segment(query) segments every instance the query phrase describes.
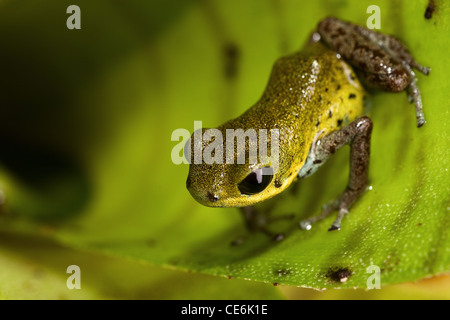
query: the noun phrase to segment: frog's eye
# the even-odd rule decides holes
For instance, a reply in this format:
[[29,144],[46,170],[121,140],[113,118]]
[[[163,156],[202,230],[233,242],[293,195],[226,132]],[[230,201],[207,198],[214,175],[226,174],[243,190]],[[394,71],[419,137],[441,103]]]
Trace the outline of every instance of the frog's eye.
[[238,189],[240,190],[241,194],[250,195],[256,194],[262,192],[271,182],[273,178],[273,170],[269,166],[264,168],[260,168],[255,170],[249,174],[238,184]]

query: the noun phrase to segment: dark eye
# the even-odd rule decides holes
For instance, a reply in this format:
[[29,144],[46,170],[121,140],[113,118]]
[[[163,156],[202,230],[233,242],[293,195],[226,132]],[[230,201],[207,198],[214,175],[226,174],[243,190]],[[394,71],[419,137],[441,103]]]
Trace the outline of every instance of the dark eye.
[[264,168],[260,168],[255,170],[249,174],[248,174],[246,178],[241,181],[238,185],[239,190],[242,194],[251,195],[259,193],[263,191],[271,182],[273,178],[273,170],[269,166]]

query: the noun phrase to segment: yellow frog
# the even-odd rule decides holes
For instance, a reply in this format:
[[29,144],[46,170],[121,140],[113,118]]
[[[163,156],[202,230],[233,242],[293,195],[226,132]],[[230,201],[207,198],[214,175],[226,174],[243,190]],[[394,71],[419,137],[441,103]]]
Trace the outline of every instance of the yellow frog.
[[[418,128],[425,123],[420,94],[412,67],[428,75],[430,69],[417,64],[402,43],[393,37],[330,17],[321,21],[307,46],[301,51],[279,59],[275,63],[267,86],[260,100],[242,115],[219,126],[215,131],[226,137],[229,130],[265,129],[271,132],[267,137],[267,142],[274,140],[273,129],[277,130],[278,153],[276,167],[273,159],[249,161],[250,157],[243,163],[236,163],[236,156],[230,159],[224,155],[219,158],[224,161],[194,163],[192,147],[190,151],[190,168],[186,185],[193,198],[205,206],[216,207],[241,207],[249,230],[260,230],[270,233],[252,206],[284,191],[294,180],[311,175],[339,148],[347,144],[351,146],[350,161],[350,175],[347,187],[339,197],[328,204],[320,215],[301,222],[299,227],[310,230],[312,223],[325,217],[333,211],[339,212],[329,230],[340,230],[342,218],[367,187],[372,121],[365,115],[363,104],[366,92],[362,84],[392,92],[407,91],[409,98],[415,103]],[[214,139],[203,139],[197,146],[205,150]],[[232,149],[237,153],[249,153],[251,143],[247,142],[244,150]],[[230,139],[223,138],[220,143],[226,148]],[[194,148],[194,133],[188,144]],[[282,234],[277,234],[276,239],[283,239]]]

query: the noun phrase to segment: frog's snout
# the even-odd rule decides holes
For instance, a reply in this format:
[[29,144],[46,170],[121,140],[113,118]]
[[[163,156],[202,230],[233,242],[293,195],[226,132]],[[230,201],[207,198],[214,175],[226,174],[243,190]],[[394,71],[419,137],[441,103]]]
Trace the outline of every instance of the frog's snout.
[[213,190],[203,190],[195,188],[194,188],[190,178],[189,176],[186,182],[186,187],[191,194],[194,198],[195,200],[204,205],[209,206],[217,206],[217,202],[218,202],[220,197],[219,196],[217,192]]
[[220,197],[217,193],[210,191],[194,192],[196,191],[190,190],[189,190],[195,199],[202,204],[210,207],[219,205],[216,203],[218,202]]

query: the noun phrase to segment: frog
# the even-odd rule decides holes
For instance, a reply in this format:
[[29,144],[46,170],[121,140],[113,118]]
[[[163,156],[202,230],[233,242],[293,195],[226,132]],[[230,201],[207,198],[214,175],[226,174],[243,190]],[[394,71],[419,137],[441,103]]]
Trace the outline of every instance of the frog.
[[[241,115],[228,121],[216,128],[216,132],[226,135],[228,129],[278,129],[278,155],[275,171],[273,158],[249,162],[250,157],[243,163],[220,161],[213,163],[194,163],[192,150],[186,154],[191,158],[186,186],[193,198],[201,204],[210,207],[240,207],[248,231],[261,231],[281,241],[285,234],[272,232],[267,228],[269,219],[255,209],[255,205],[282,193],[295,181],[308,177],[317,171],[337,150],[346,145],[350,145],[350,171],[347,185],[341,194],[324,206],[320,214],[298,222],[300,229],[308,230],[317,222],[337,211],[336,216],[328,231],[340,230],[342,221],[353,205],[364,193],[368,186],[371,135],[373,126],[372,120],[366,115],[365,106],[369,91],[406,92],[410,103],[415,103],[416,127],[421,127],[426,123],[420,94],[414,69],[426,75],[430,73],[430,68],[418,64],[403,43],[393,36],[333,17],[326,17],[320,21],[305,46],[300,50],[280,58],[275,62],[266,87],[258,101]],[[203,150],[215,139],[207,139],[199,147]],[[195,132],[188,143],[192,148]],[[266,140],[271,141],[276,138],[270,134]],[[245,146],[245,152],[249,152],[248,142]],[[224,138],[223,147],[228,144]]]

